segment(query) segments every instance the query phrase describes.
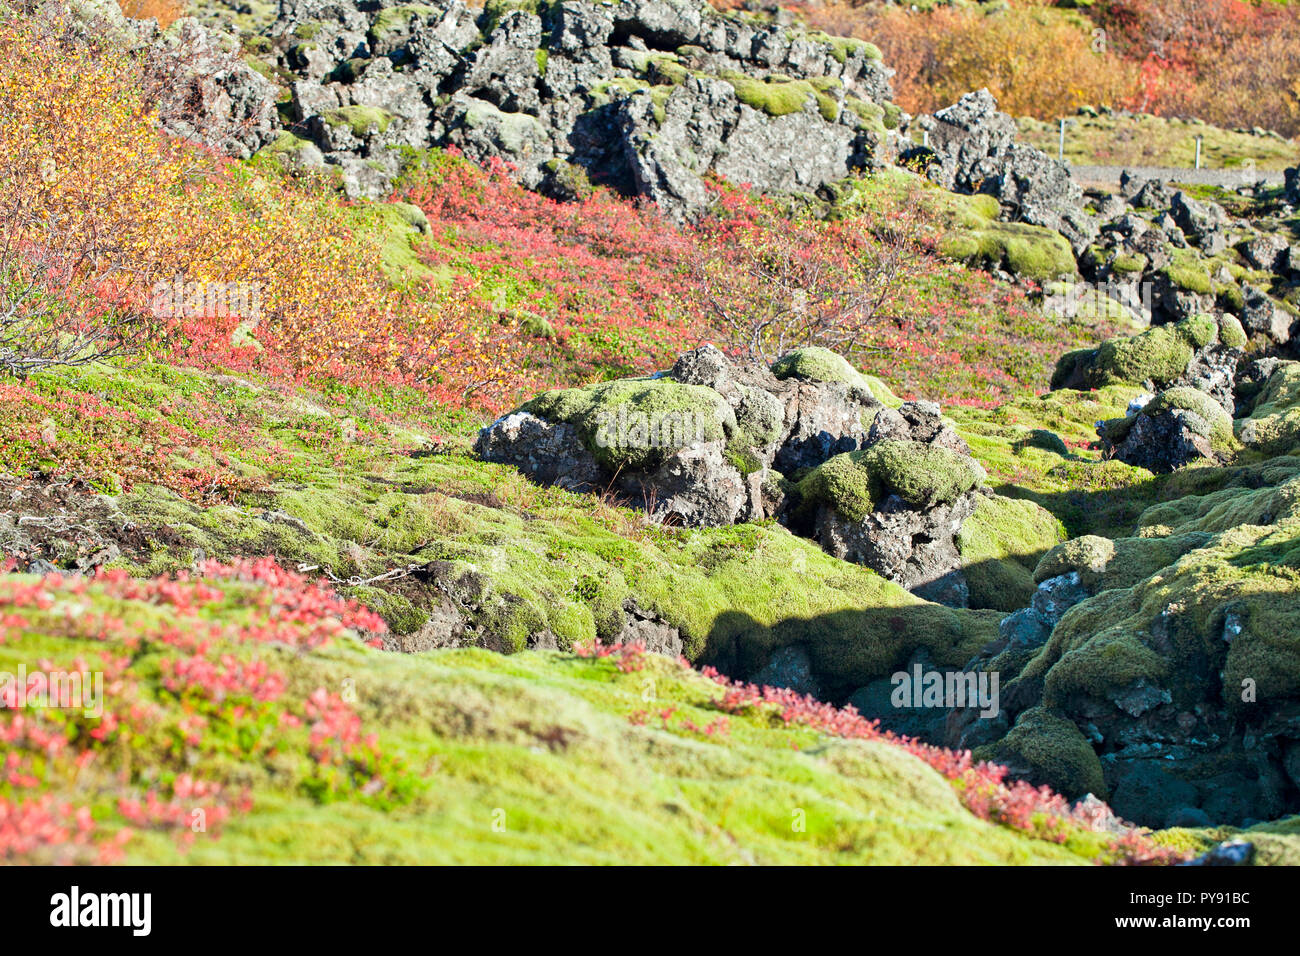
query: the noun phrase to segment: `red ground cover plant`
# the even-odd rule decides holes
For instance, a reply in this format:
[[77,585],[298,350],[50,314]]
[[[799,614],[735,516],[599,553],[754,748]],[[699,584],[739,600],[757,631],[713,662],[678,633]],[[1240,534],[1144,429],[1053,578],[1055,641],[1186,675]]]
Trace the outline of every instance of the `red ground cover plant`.
[[[416,782],[400,762],[383,753],[347,700],[321,686],[300,699],[290,689],[284,675],[265,659],[240,650],[266,644],[308,652],[350,632],[383,632],[382,619],[327,587],[263,559],[203,564],[198,575],[138,580],[121,571],[105,571],[92,578],[51,575],[36,581],[0,577],[0,645],[34,662],[24,693],[52,673],[103,674],[102,712],[97,715],[75,707],[16,709],[18,689],[10,683],[0,709],[0,739],[6,751],[0,774],[0,861],[79,863],[117,861],[137,831],[154,830],[171,835],[182,852],[199,839],[217,839],[230,816],[251,810],[250,793],[193,769],[218,765],[223,757],[242,763],[284,752],[306,755],[297,777],[301,792],[320,802],[344,798],[388,806],[408,799]],[[93,595],[100,605],[131,611],[130,624],[115,611],[89,613],[84,601]],[[76,654],[48,657],[56,647],[79,648]]]
[[[851,704],[839,708],[791,690],[734,681],[708,666],[702,672],[726,690],[715,706],[731,714],[767,711],[784,723],[801,725],[836,737],[883,741],[902,748],[925,762],[954,784],[964,805],[976,816],[1052,842],[1066,843],[1072,831],[1099,829],[1105,821],[1095,808],[1075,808],[1063,797],[1046,787],[1035,787],[1021,780],[1007,781],[1007,767],[985,762],[975,762],[969,750],[950,750],[880,729],[878,720],[864,718]],[[1185,853],[1151,843],[1140,830],[1132,830],[1115,839],[1100,862],[1131,864],[1174,863],[1186,859]]]
[[[1023,781],[1008,781],[1006,767],[974,760],[970,752],[946,749],[880,729],[878,720],[866,719],[852,706],[836,707],[790,690],[734,681],[708,666],[700,672],[723,688],[723,694],[707,704],[728,714],[765,714],[780,725],[798,725],[835,737],[879,741],[903,748],[939,772],[954,785],[964,806],[978,817],[1051,842],[1066,843],[1078,831],[1104,832],[1111,821],[1109,813],[1097,804],[1072,806],[1065,798],[1046,787],[1035,787]],[[1188,858],[1186,853],[1154,844],[1143,830],[1133,829],[1113,838],[1098,862],[1130,865],[1178,863]],[[712,722],[702,727],[684,719],[674,726],[675,706],[656,711],[636,710],[628,715],[631,723],[643,726],[656,717],[663,730],[679,729],[706,737],[728,737],[731,728],[725,723]],[[614,644],[582,649],[578,655],[592,659],[612,659],[620,671],[629,672],[624,662],[644,653],[637,646]],[[690,662],[680,658],[679,665],[690,670]]]

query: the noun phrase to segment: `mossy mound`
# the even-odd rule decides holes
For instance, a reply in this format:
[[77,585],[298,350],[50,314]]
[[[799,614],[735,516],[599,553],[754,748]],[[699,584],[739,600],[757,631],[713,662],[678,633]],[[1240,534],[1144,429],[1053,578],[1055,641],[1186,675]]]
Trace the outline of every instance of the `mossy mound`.
[[1244,487],[1229,481],[1227,486],[1207,493],[1176,496],[1144,509],[1137,518],[1138,532],[1144,536],[1168,536],[1196,532],[1220,533],[1242,525],[1289,524],[1300,519],[1300,458],[1280,458],[1249,472],[1255,479],[1270,482],[1264,487]]
[[[1192,538],[1167,543],[1171,550],[1200,544],[1130,587],[1113,587],[1072,607],[1056,627],[1047,643],[1019,677],[1021,681],[1042,679],[1042,704],[1068,712],[1083,700],[1108,701],[1142,683],[1169,692],[1174,706],[1191,711],[1210,697],[1210,706],[1243,713],[1249,709],[1242,698],[1243,681],[1250,679],[1259,699],[1274,702],[1300,694],[1300,526],[1294,521],[1282,528],[1242,525],[1206,541]],[[1130,543],[1130,561],[1156,564],[1162,556],[1158,550],[1143,552]]]
[[1243,443],[1255,450],[1271,455],[1288,455],[1300,452],[1300,362],[1288,362],[1279,366],[1268,379],[1249,416],[1237,424],[1237,433]]
[[612,472],[654,467],[674,452],[696,441],[722,441],[736,432],[737,424],[733,410],[719,394],[708,387],[682,384],[662,377],[615,381],[577,388],[548,391],[521,406],[521,410],[553,422],[573,424],[593,456]]
[[977,227],[960,229],[945,236],[939,247],[944,257],[986,268],[1001,268],[1014,275],[1037,281],[1046,281],[1076,274],[1077,269],[1072,249],[1063,236],[1052,230],[1027,224],[987,221]]
[[333,127],[346,127],[358,138],[366,137],[372,131],[380,133],[386,132],[394,118],[392,114],[380,108],[355,105],[351,105],[323,112],[322,118],[327,125]]
[[810,346],[792,351],[778,359],[772,366],[772,373],[780,380],[792,378],[812,382],[836,382],[865,387],[866,383],[863,375],[838,353],[824,347]]
[[[1058,362],[1052,380],[1052,387],[1104,387],[1110,385],[1141,385],[1148,383],[1160,384],[1175,381],[1184,374],[1196,350],[1221,341],[1219,324],[1212,316],[1196,315],[1174,324],[1153,327],[1133,336],[1109,339],[1096,349],[1075,350],[1064,355]],[[1240,330],[1240,325],[1234,321],[1228,325],[1228,337],[1235,339],[1234,330]]]
[[970,607],[991,608],[1011,612],[1028,605],[1035,588],[1034,572],[1045,552],[1057,545],[1065,534],[1060,522],[1046,510],[1033,502],[995,496],[981,499],[973,515],[963,522],[958,538],[963,573],[968,584]]
[[1180,410],[1192,413],[1195,419],[1205,423],[1205,430],[1202,434],[1211,440],[1212,447],[1217,451],[1231,450],[1234,446],[1233,421],[1227,411],[1205,392],[1190,387],[1182,386],[1165,390],[1143,408],[1141,414],[1153,415]]
[[1160,538],[1122,538],[1114,540],[1094,535],[1085,535],[1060,544],[1043,556],[1033,574],[1034,581],[1041,582],[1071,572],[1077,572],[1084,587],[1094,593],[1107,589],[1132,587],[1176,561],[1190,551],[1206,545],[1212,537],[1208,532],[1189,532]]
[[911,506],[922,509],[952,502],[959,496],[977,487],[987,475],[974,459],[943,448],[911,441],[884,440],[862,451],[840,454],[814,469],[798,484],[799,509],[804,512],[825,505],[850,521],[862,521],[888,494],[896,494]]
[[800,112],[812,101],[824,119],[829,123],[838,120],[841,108],[840,103],[833,97],[810,81],[773,76],[760,80],[735,71],[723,71],[720,77],[732,85],[740,102],[773,118]]

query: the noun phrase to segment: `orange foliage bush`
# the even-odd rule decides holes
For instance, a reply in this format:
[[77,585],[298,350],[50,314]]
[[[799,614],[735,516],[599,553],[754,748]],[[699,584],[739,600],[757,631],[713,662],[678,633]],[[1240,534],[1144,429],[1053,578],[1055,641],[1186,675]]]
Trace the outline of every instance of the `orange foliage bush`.
[[[0,23],[0,156],[0,248],[9,271],[0,281],[0,315],[15,298],[11,291],[37,277],[39,293],[23,301],[38,302],[65,323],[51,333],[65,340],[70,328],[101,345],[129,334],[171,352],[288,375],[327,377],[354,384],[389,382],[421,386],[438,399],[461,405],[470,390],[485,400],[512,378],[507,331],[487,320],[473,322],[457,293],[389,287],[381,270],[382,237],[355,228],[323,181],[273,182],[195,145],[159,132],[156,114],[145,104],[141,63],[127,53],[89,43],[51,8],[51,12]],[[159,315],[154,303],[158,288],[178,281],[202,290],[238,282],[258,289],[257,315],[188,308]],[[16,346],[30,352],[39,342],[30,335]]]
[[183,0],[121,0],[120,5],[124,14],[129,17],[136,19],[155,18],[158,22],[160,27],[165,29],[178,19],[186,14],[186,5]]
[[808,21],[828,33],[858,36],[880,46],[886,63],[897,71],[894,81],[897,102],[910,113],[931,112],[956,102],[963,94],[986,86],[1007,113],[1048,118],[1075,111],[1081,105],[1115,105],[1133,92],[1137,70],[1106,49],[1081,19],[1068,17],[1039,1],[988,14],[966,7],[941,7],[923,14],[895,6],[833,4],[805,10]]
[[1193,115],[1222,127],[1261,126],[1292,136],[1300,133],[1300,5],[1274,2],[1251,3],[1240,0],[1102,0],[1092,14],[1115,46],[1129,59],[1159,66],[1158,95],[1151,104],[1157,112],[1172,115]]
[[1082,11],[1048,0],[1016,0],[1012,6],[987,13],[974,6],[937,6],[923,12],[870,0],[837,0],[827,5],[810,4],[801,11],[812,25],[829,33],[860,37],[876,43],[897,75],[894,80],[898,103],[910,112],[934,112],[972,90],[987,86],[1007,113],[1051,119],[1075,112],[1080,105],[1107,106],[1178,116],[1196,116],[1221,127],[1260,126],[1291,135],[1300,134],[1300,4],[1233,0],[1101,0]]

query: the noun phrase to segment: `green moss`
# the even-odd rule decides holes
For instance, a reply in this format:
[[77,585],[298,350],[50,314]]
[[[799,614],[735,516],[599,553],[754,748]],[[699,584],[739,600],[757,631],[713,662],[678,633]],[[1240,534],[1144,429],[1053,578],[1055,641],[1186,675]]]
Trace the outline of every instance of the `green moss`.
[[1114,271],[1121,274],[1140,274],[1146,270],[1148,263],[1147,258],[1140,254],[1119,254],[1110,264]]
[[1057,546],[1044,555],[1034,572],[1034,580],[1039,582],[1071,572],[1078,573],[1083,587],[1094,593],[1113,588],[1130,588],[1175,562],[1188,552],[1204,546],[1210,541],[1211,536],[1203,531],[1158,538],[1122,538],[1113,540],[1093,535],[1084,535]]
[[362,139],[373,130],[382,133],[386,132],[394,117],[391,113],[379,108],[353,105],[327,111],[322,115],[322,119],[331,127],[347,126],[355,136]]
[[702,386],[686,385],[665,379],[630,379],[579,388],[549,391],[525,404],[522,409],[554,422],[565,422],[576,426],[585,444],[601,464],[613,471],[652,467],[668,455],[694,441],[719,441],[735,433],[737,424],[732,409],[716,391]]
[[1155,399],[1146,405],[1139,414],[1150,415],[1173,410],[1183,410],[1191,413],[1205,425],[1200,434],[1210,439],[1215,450],[1226,451],[1235,447],[1232,418],[1217,402],[1206,393],[1194,388],[1183,386],[1166,390],[1157,395]]
[[[1194,389],[1189,386],[1181,386],[1160,393],[1140,411],[1138,415],[1158,415],[1162,412],[1178,410],[1192,412],[1191,424],[1196,433],[1210,440],[1210,446],[1217,451],[1232,451],[1238,446],[1232,432],[1232,417],[1213,399],[1199,389]],[[1108,436],[1118,442],[1134,419],[1123,419],[1108,429]]]
[[690,78],[692,72],[676,60],[672,55],[666,54],[649,56],[646,71],[655,84],[667,84],[673,86],[680,85]]
[[864,377],[840,355],[832,350],[816,346],[810,346],[795,350],[778,359],[771,368],[777,379],[794,378],[811,382],[840,382],[853,385],[865,385]]
[[1178,330],[1190,343],[1194,348],[1199,349],[1217,342],[1219,331],[1218,322],[1212,316],[1205,314],[1198,314],[1189,317],[1178,324]]
[[1216,301],[1221,307],[1235,315],[1240,315],[1244,308],[1244,294],[1238,285],[1227,283],[1215,287]]
[[1112,339],[1102,344],[1097,351],[1093,381],[1100,385],[1119,384],[1140,384],[1147,381],[1160,382],[1174,380],[1183,374],[1193,355],[1193,346],[1171,326],[1157,326],[1132,337]]
[[1219,338],[1223,344],[1232,348],[1244,349],[1248,343],[1248,338],[1240,321],[1234,316],[1230,314],[1224,314],[1219,316]]
[[1087,740],[1072,721],[1046,708],[1036,707],[1022,713],[1012,729],[992,751],[996,762],[1005,762],[1019,769],[1027,769],[1033,782],[1050,787],[1071,798],[1079,798],[1090,792],[1102,799],[1108,798],[1100,762]]
[[536,63],[539,75],[545,77],[548,63],[548,51],[543,48],[539,48],[535,55]]
[[[348,688],[349,706],[384,758],[372,778],[385,784],[381,795],[336,776],[333,789],[323,786],[307,728],[272,723],[260,727],[256,754],[226,715],[212,714],[209,730],[223,746],[196,748],[182,759],[171,751],[167,734],[136,739],[129,755],[117,747],[63,785],[78,806],[86,805],[109,836],[122,823],[115,804],[130,788],[185,771],[248,799],[248,806],[224,819],[220,830],[179,847],[173,832],[139,829],[123,844],[126,864],[542,864],[1089,863],[1104,846],[1106,837],[1080,834],[1063,846],[978,819],[964,808],[952,783],[904,749],[885,742],[832,738],[805,727],[773,722],[767,710],[727,714],[727,733],[706,735],[690,730],[718,720],[722,687],[668,659],[650,654],[637,672],[621,673],[609,660],[583,660],[558,652],[532,652],[506,657],[473,648],[400,655],[367,648],[351,634],[338,635],[328,646],[287,653],[276,647],[217,638],[216,651],[284,675],[283,707],[300,713],[314,688]],[[50,611],[32,615],[21,644],[0,644],[0,668],[12,672],[27,654],[70,661],[85,642],[62,636],[57,623],[73,606],[61,601]],[[113,644],[165,727],[194,716],[161,687],[157,651]],[[91,614],[124,618],[130,633],[157,631],[168,623],[160,607],[111,599],[94,585],[76,603]],[[207,612],[223,623],[244,623],[263,603],[249,585],[231,582]],[[628,719],[647,709],[673,713],[665,725]]]
[[1264,453],[1277,455],[1300,452],[1300,363],[1286,361],[1269,378],[1250,415],[1237,425],[1237,433],[1245,445]]
[[1171,264],[1160,271],[1177,289],[1203,295],[1211,294],[1214,290],[1214,284],[1208,272],[1202,267],[1194,265],[1183,265]]
[[[1069,609],[1047,643],[1022,676],[1044,676],[1044,704],[1052,706],[1087,697],[1106,701],[1143,681],[1170,694],[1174,707],[1191,707],[1204,696],[1206,683],[1223,672],[1223,705],[1234,712],[1248,709],[1250,703],[1241,699],[1242,680],[1254,680],[1260,700],[1292,695],[1300,686],[1300,538],[1300,524],[1292,517],[1284,527],[1241,525],[1222,532],[1131,587],[1109,589]],[[1227,624],[1233,625],[1231,641],[1224,639]]]
[[777,117],[799,112],[803,109],[809,97],[813,98],[822,116],[829,122],[833,122],[839,117],[840,105],[834,98],[819,90],[806,80],[793,80],[774,78],[776,82],[765,82],[735,71],[724,71],[720,76],[734,87],[738,99],[743,103],[770,116]]
[[914,442],[888,440],[877,443],[864,453],[867,467],[884,485],[914,506],[923,507],[950,503],[962,494],[976,487],[987,475],[976,461],[943,448]]
[[864,452],[838,454],[817,467],[800,481],[797,490],[801,509],[807,510],[823,505],[830,507],[849,521],[860,521],[873,511],[876,504],[883,496],[883,490],[878,479],[863,462]]
[[844,106],[853,112],[859,118],[861,127],[871,130],[883,135],[886,130],[885,121],[885,110],[873,102],[849,95],[844,101]]
[[1060,522],[1046,510],[1032,502],[995,496],[981,499],[973,515],[963,523],[957,538],[963,570],[969,588],[971,608],[993,608],[1010,612],[1028,605],[1035,588],[1034,570],[1043,554],[1058,543],[1065,534]]
[[281,132],[273,142],[259,149],[259,155],[274,156],[283,156],[296,155],[305,149],[314,145],[310,140],[299,137],[290,132]]
[[861,521],[888,493],[895,493],[907,503],[919,508],[949,503],[981,482],[986,475],[978,463],[946,449],[910,441],[885,440],[865,450],[838,455],[814,469],[798,484],[799,508],[805,513],[818,506],[830,507],[849,521]]
[[832,57],[840,64],[845,64],[850,56],[859,55],[868,60],[882,60],[882,53],[876,45],[869,42],[854,38],[832,36],[820,31],[807,34],[809,39],[826,44],[830,49]]
[[549,6],[548,0],[486,0],[483,4],[483,11],[478,23],[482,36],[487,37],[493,33],[507,14],[518,10],[541,16]]
[[[941,240],[940,251],[947,258],[991,268],[1003,268],[1015,275],[1039,281],[1074,275],[1076,271],[1074,255],[1067,241],[1055,231],[1022,223],[993,222],[985,220],[982,225],[950,232]],[[986,198],[997,204],[993,197]]]

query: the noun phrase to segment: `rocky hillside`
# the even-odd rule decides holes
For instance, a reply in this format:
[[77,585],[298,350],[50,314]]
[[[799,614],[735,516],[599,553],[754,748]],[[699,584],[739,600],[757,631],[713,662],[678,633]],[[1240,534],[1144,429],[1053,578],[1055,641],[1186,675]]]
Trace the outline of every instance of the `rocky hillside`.
[[[0,140],[14,157],[0,211],[13,252],[0,286],[23,329],[0,322],[0,627],[1,669],[98,671],[115,691],[107,712],[18,711],[0,720],[11,758],[0,791],[0,860],[155,862],[1175,862],[1226,842],[1216,862],[1292,862],[1300,800],[1300,519],[1299,170],[1278,187],[1195,188],[1127,175],[1118,193],[1083,190],[980,90],[929,116],[909,117],[891,105],[890,72],[870,44],[809,33],[779,17],[720,13],[689,0],[421,6],[286,0],[233,15],[220,5],[163,31],[101,4],[19,5],[0,31],[0,62],[25,82],[1,87]],[[745,349],[718,316],[718,264],[749,268],[748,303],[882,297],[863,338],[835,351],[818,325]],[[169,322],[97,271],[108,254],[100,244],[63,272],[23,258],[106,235],[143,276],[266,282],[266,308],[255,315],[198,309]],[[1059,355],[1054,374],[1005,370],[997,394],[972,370],[1023,361],[1024,341]],[[980,707],[921,694],[932,673],[969,675]],[[855,286],[866,258],[902,284]],[[921,296],[955,315],[903,320]],[[183,826],[196,807],[213,823],[205,839]],[[78,125],[55,120],[109,90]],[[702,274],[700,249],[731,253]],[[31,138],[60,143],[55,162]]]

